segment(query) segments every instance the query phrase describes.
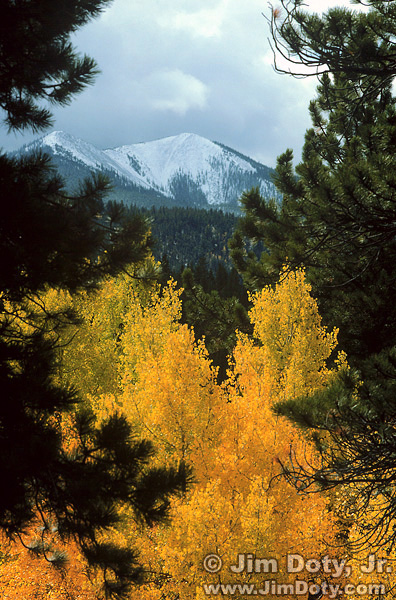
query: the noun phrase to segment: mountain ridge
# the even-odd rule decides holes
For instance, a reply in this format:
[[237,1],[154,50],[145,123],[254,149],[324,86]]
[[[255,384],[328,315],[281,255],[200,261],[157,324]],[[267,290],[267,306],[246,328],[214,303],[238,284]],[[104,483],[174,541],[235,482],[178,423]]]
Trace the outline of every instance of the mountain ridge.
[[186,133],[150,141],[101,150],[88,142],[62,131],[54,131],[22,147],[15,154],[21,155],[27,152],[43,151],[50,155],[58,170],[65,179],[69,188],[76,186],[79,180],[93,172],[101,172],[107,175],[113,183],[114,189],[112,195],[126,203],[144,206],[193,206],[203,208],[217,208],[238,213],[238,199],[245,190],[258,186],[265,197],[278,195],[271,179],[272,169],[218,142],[214,142],[193,133]]

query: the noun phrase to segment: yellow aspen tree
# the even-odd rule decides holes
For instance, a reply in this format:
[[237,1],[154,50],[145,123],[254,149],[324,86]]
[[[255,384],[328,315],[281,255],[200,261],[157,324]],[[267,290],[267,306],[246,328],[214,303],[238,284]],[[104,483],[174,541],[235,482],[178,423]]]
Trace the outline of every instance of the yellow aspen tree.
[[295,397],[320,387],[328,381],[329,373],[325,363],[337,345],[337,330],[328,333],[322,325],[316,301],[311,295],[311,287],[305,280],[305,272],[301,269],[289,274],[284,270],[280,275],[280,281],[274,288],[268,287],[252,296],[253,304],[250,315],[254,326],[254,335],[267,353],[267,369],[271,370],[273,383],[278,386],[278,391],[274,390],[280,396]]
[[[156,529],[143,544],[152,578],[144,590],[139,590],[139,597],[156,598],[197,598],[205,595],[203,586],[214,583],[233,584],[260,584],[265,576],[278,584],[289,584],[304,576],[307,584],[311,573],[287,573],[288,554],[301,554],[306,559],[319,560],[329,553],[338,558],[345,551],[335,546],[338,527],[325,496],[309,496],[299,493],[280,477],[279,462],[287,460],[291,448],[306,460],[315,460],[314,449],[286,419],[273,415],[271,405],[285,395],[307,393],[325,385],[334,374],[325,364],[336,346],[336,331],[329,333],[322,327],[316,304],[305,281],[303,271],[282,278],[275,290],[268,288],[253,297],[253,307],[250,314],[254,328],[253,340],[240,334],[232,359],[228,381],[221,389],[215,385],[209,362],[186,328],[168,320],[168,333],[164,336],[154,326],[162,321],[158,314],[145,329],[161,341],[134,350],[134,343],[125,354],[125,406],[129,403],[131,414],[161,446],[163,455],[170,459],[181,457],[192,459],[197,482],[185,501],[173,503],[171,527]],[[244,571],[235,567],[239,555],[273,559],[280,568],[267,574]],[[216,553],[221,559],[224,567],[220,572],[208,573],[203,567],[204,556]],[[129,334],[136,337],[136,322]],[[159,299],[153,306],[158,311]],[[128,376],[128,363],[132,374]]]
[[115,394],[104,394],[95,400],[95,409],[99,417],[116,408],[121,411],[135,427],[141,436],[152,440],[158,450],[158,459],[177,462],[182,460],[205,464],[205,453],[213,442],[214,408],[220,401],[221,390],[216,384],[216,372],[210,364],[204,344],[200,342],[196,343],[192,330],[180,323],[181,308],[180,293],[172,282],[166,289],[155,288],[151,291],[149,299],[142,300],[140,292],[131,291],[128,301],[128,309],[123,316],[118,365],[119,392]]
[[142,303],[149,295],[152,284],[148,283],[142,284],[123,274],[115,278],[109,278],[103,282],[99,290],[91,293],[85,291],[65,299],[63,293],[52,290],[46,295],[45,302],[55,304],[69,300],[70,305],[78,316],[78,322],[74,325],[69,325],[62,333],[61,342],[59,346],[60,376],[77,388],[81,396],[97,397],[106,393],[114,393],[119,391],[119,378],[120,340],[122,332],[124,315],[128,311],[128,307],[135,302],[136,290],[139,290],[139,298]]
[[[120,380],[122,347],[120,343],[123,328],[129,322],[125,315],[139,311],[145,313],[144,305],[150,305],[150,314],[154,311],[155,301],[149,289],[136,283],[129,278],[122,276],[116,279],[108,279],[94,295],[84,294],[72,296],[56,290],[49,290],[40,300],[40,309],[51,311],[71,308],[79,313],[80,323],[61,329],[49,329],[48,334],[57,342],[61,354],[58,371],[53,375],[78,388],[82,402],[91,404],[99,420],[117,410],[121,413],[122,403]],[[99,590],[102,579],[88,578],[87,565],[72,543],[64,544],[57,538],[54,543],[68,555],[68,563],[65,571],[56,569],[47,561],[34,560],[28,549],[2,541],[0,550],[3,558],[0,565],[0,596],[6,598],[40,598],[47,599],[80,598],[97,600],[101,598]],[[130,539],[136,544],[136,537],[133,532],[135,527],[140,536],[144,537],[132,511],[125,511],[125,518],[119,530],[105,531],[103,541],[108,542],[116,540],[120,548]],[[73,413],[64,416],[54,415],[61,428],[65,452],[72,452],[74,447]],[[164,461],[159,455],[158,466],[164,466]],[[128,536],[123,533],[128,522]],[[163,300],[168,308],[166,292]],[[144,340],[151,346],[151,337]],[[162,327],[162,331],[165,335],[168,330]],[[166,322],[173,322],[173,316]],[[27,534],[26,543],[31,540]],[[30,532],[33,540],[35,532]],[[156,287],[157,297],[160,290]]]
[[[280,463],[287,460],[291,448],[304,460],[316,460],[314,449],[286,419],[275,416],[271,409],[273,403],[283,398],[307,393],[326,385],[334,373],[325,363],[336,347],[336,331],[329,333],[322,327],[316,304],[301,271],[286,276],[282,274],[278,287],[265,289],[252,297],[253,306],[250,315],[254,328],[253,338],[240,334],[231,359],[228,380],[220,387],[202,341],[196,341],[193,330],[180,322],[181,308],[180,293],[171,282],[164,290],[154,286],[147,290],[121,277],[107,281],[94,297],[80,296],[78,300],[83,327],[80,335],[69,337],[63,353],[64,377],[76,378],[75,367],[82,361],[86,369],[77,385],[100,421],[116,410],[127,418],[141,437],[152,440],[157,449],[156,464],[177,464],[182,460],[193,465],[195,482],[185,498],[172,501],[169,526],[142,527],[126,509],[120,530],[106,534],[118,536],[120,543],[133,541],[146,568],[146,583],[131,593],[131,599],[156,600],[180,597],[186,600],[206,597],[204,586],[214,584],[255,584],[257,591],[266,579],[282,585],[312,578],[310,573],[287,573],[286,566],[287,554],[300,554],[306,559],[320,559],[327,554],[343,558],[344,549],[335,548],[337,524],[325,496],[300,494],[280,476]],[[259,572],[238,568],[239,555],[274,561],[279,569]],[[223,568],[214,574],[204,569],[205,556],[214,554],[222,560]],[[65,420],[63,425],[66,435],[69,427]],[[66,439],[71,448],[74,440]]]

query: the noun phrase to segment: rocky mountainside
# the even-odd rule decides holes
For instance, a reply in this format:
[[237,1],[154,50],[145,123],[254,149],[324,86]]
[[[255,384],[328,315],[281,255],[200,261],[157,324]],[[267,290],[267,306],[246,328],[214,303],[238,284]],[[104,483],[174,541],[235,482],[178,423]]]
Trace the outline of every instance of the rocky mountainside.
[[110,178],[114,186],[111,196],[128,204],[134,204],[138,206],[179,206],[203,208],[217,208],[227,211],[238,212],[238,199],[243,191],[258,186],[264,196],[277,195],[271,179],[271,169],[217,142],[213,142],[195,134],[187,133],[162,139],[103,150],[64,132],[54,131],[21,148],[18,154],[34,151],[43,151],[51,156],[59,171],[66,180],[70,189],[77,187],[78,181],[92,173],[100,171]]

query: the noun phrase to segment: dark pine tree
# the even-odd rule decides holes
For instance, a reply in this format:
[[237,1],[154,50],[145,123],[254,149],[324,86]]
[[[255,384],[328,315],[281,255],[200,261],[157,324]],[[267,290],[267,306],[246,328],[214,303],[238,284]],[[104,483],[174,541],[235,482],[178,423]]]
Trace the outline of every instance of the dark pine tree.
[[236,289],[226,284],[233,279],[233,274],[227,273],[226,269],[221,269],[221,281],[227,281],[222,289],[217,289],[215,277],[212,272],[205,267],[205,261],[201,260],[195,268],[186,267],[181,274],[181,280],[183,288],[182,303],[183,308],[182,319],[192,327],[198,339],[204,337],[207,350],[210,358],[218,369],[218,382],[225,381],[228,365],[228,359],[235,345],[237,337],[236,330],[250,332],[251,328],[247,314],[247,296],[239,281]]
[[[299,487],[311,491],[345,484],[361,498],[354,508],[366,540],[389,549],[396,544],[396,531],[391,524],[396,515],[396,438],[394,426],[396,417],[396,306],[394,299],[396,272],[396,111],[391,86],[396,69],[393,39],[395,25],[396,1],[368,1],[371,8],[367,13],[334,8],[321,16],[305,13],[300,2],[282,2],[283,10],[273,9],[271,23],[275,49],[290,59],[291,69],[297,74],[310,67],[321,72],[317,96],[310,106],[312,128],[307,130],[301,163],[294,170],[292,151],[286,151],[277,161],[276,184],[283,197],[282,204],[265,201],[255,188],[243,196],[245,213],[231,243],[233,259],[251,289],[275,282],[284,263],[291,270],[304,265],[326,325],[340,327],[339,343],[347,353],[352,370],[341,374],[330,389],[311,397],[283,402],[275,409],[310,431],[317,442],[322,459],[320,468],[304,469],[292,461],[284,471]],[[260,241],[265,249],[260,253],[254,252]]]
[[[132,582],[138,581],[142,571],[135,551],[100,542],[101,533],[118,522],[120,508],[126,504],[132,506],[138,519],[151,525],[166,518],[170,495],[184,491],[190,473],[183,464],[174,468],[152,468],[149,463],[155,449],[149,443],[135,439],[125,419],[115,414],[98,427],[88,410],[80,407],[75,392],[54,382],[55,349],[49,333],[76,315],[50,313],[40,310],[40,293],[50,286],[71,291],[95,288],[102,278],[142,262],[148,254],[151,244],[145,219],[136,216],[126,219],[115,204],[103,212],[103,198],[109,186],[102,176],[83,182],[78,196],[70,197],[46,156],[39,154],[16,160],[3,154],[0,158],[0,193],[1,197],[0,248],[2,258],[0,268],[0,479],[3,485],[0,500],[0,528],[10,536],[24,542],[26,530],[37,517],[42,517],[42,532],[55,521],[61,539],[75,539],[91,565],[103,569],[106,595],[123,598]],[[3,0],[0,5],[0,104],[6,125],[11,130],[41,130],[52,122],[47,103],[65,105],[91,81],[97,70],[92,58],[79,56],[70,42],[70,35],[110,4],[105,0],[70,0],[63,2],[48,0]],[[73,452],[65,451],[58,416],[65,411],[74,411],[77,446]],[[32,552],[46,556],[45,543],[30,546]],[[55,554],[52,563],[60,565],[63,557]]]

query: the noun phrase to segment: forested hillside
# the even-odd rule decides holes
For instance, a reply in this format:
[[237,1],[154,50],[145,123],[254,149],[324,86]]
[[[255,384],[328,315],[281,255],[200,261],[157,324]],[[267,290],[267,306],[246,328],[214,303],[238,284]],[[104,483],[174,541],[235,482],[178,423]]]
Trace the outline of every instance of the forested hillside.
[[230,269],[232,265],[228,246],[228,242],[232,235],[238,218],[233,214],[224,212],[220,210],[208,210],[189,208],[162,208],[140,211],[150,219],[152,233],[155,243],[153,249],[154,256],[160,260],[165,254],[171,269],[175,272],[188,265],[197,265],[200,259],[205,259],[209,268],[215,270],[219,261]]

